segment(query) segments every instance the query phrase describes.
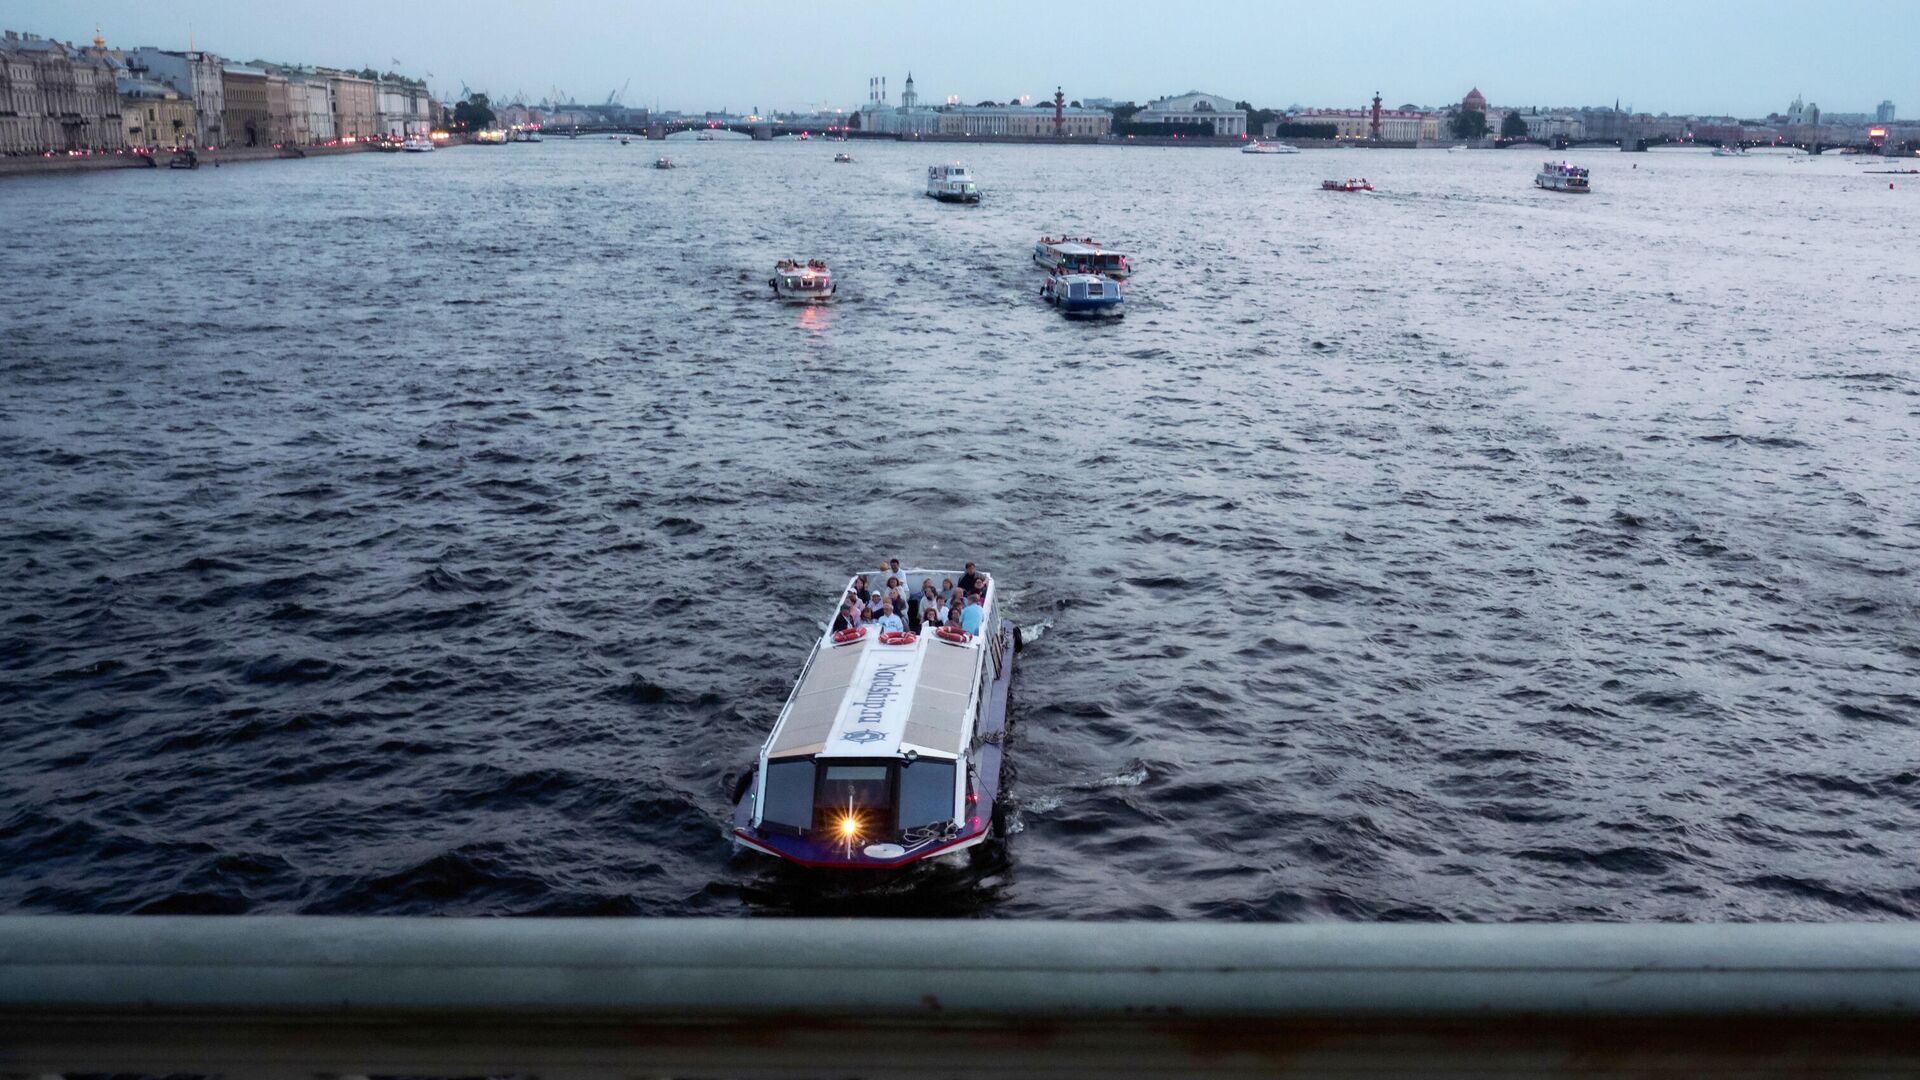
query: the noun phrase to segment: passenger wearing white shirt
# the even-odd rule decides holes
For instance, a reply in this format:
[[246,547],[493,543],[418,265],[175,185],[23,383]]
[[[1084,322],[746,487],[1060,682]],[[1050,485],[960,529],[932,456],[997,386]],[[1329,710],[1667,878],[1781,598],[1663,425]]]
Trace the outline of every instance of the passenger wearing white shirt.
[[906,631],[903,622],[899,615],[889,610],[874,621],[879,633],[900,633]]

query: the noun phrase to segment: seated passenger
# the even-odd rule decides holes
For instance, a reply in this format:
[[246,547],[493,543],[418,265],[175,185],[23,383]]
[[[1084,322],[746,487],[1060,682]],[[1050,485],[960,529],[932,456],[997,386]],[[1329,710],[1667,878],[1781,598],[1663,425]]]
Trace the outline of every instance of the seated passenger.
[[951,577],[943,578],[942,584],[937,593],[944,603],[950,604],[955,597],[955,583]]
[[869,622],[875,620],[887,610],[883,596],[877,589],[868,593],[866,605],[866,616]]
[[984,611],[981,595],[976,593],[967,597],[966,604],[962,611],[960,628],[970,636],[979,634],[983,623]]
[[832,632],[837,633],[844,630],[858,628],[863,622],[860,606],[855,601],[847,600],[842,605],[832,625]]
[[883,634],[891,632],[904,632],[905,628],[904,622],[899,615],[889,611],[876,620],[876,626],[879,633]]
[[957,584],[963,595],[970,595],[979,589],[979,575],[974,562],[969,561],[965,565],[965,571]]

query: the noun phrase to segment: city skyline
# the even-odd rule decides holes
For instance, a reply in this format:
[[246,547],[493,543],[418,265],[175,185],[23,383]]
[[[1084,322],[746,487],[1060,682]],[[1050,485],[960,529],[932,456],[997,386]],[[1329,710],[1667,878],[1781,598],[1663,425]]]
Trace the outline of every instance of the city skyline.
[[678,110],[852,108],[865,103],[867,78],[884,74],[895,103],[907,72],[915,74],[923,103],[1050,97],[1057,84],[1070,96],[1140,101],[1198,89],[1266,106],[1359,107],[1378,89],[1390,104],[1445,105],[1476,86],[1497,106],[1627,105],[1644,112],[1764,117],[1800,95],[1827,113],[1872,113],[1882,100],[1920,103],[1919,75],[1893,61],[1918,35],[1901,4],[1871,0],[1832,5],[1819,24],[1782,28],[1752,21],[1752,6],[1714,0],[1682,8],[1628,0],[1601,12],[1511,3],[1480,4],[1469,13],[1387,0],[1360,11],[1312,9],[1281,15],[1259,5],[1230,5],[1201,12],[1123,2],[1091,22],[1005,3],[978,3],[957,19],[950,10],[911,4],[834,24],[765,19],[759,7],[721,0],[695,21],[653,5],[627,6],[577,0],[529,20],[519,6],[428,1],[397,11],[360,0],[343,0],[322,19],[263,12],[228,0],[189,0],[160,7],[131,0],[99,0],[79,11],[67,0],[19,0],[10,7],[10,28],[80,43],[99,29],[112,45],[204,48],[228,58],[369,67],[427,78],[435,95],[455,99],[464,85],[499,100],[547,98],[555,91],[592,104],[623,88],[626,104]]

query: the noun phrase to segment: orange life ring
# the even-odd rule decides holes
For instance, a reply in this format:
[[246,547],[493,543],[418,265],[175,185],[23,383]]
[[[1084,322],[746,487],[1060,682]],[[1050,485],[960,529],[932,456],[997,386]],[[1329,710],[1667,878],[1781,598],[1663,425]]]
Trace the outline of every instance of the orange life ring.
[[936,632],[942,640],[958,643],[964,643],[970,640],[970,636],[961,630],[950,627],[943,627]]
[[881,644],[893,646],[914,644],[917,640],[917,636],[913,633],[901,631],[889,631],[881,634],[878,640]]
[[850,627],[836,632],[831,636],[835,644],[843,644],[852,642],[863,638],[867,632],[867,627]]

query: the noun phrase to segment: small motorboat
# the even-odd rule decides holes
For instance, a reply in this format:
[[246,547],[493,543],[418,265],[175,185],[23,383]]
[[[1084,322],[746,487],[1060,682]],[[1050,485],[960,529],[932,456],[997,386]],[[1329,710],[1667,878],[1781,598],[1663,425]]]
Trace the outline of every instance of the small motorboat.
[[702,132],[696,135],[696,141],[716,141],[715,135],[710,132]]
[[1748,156],[1746,150],[1736,145],[1732,146],[1722,145],[1714,148],[1711,156],[1718,157],[1743,157]]
[[416,134],[405,139],[400,148],[406,152],[431,152],[436,149],[430,137]]
[[194,151],[190,149],[183,149],[174,151],[168,163],[168,169],[194,169],[198,167],[198,159]]
[[669,158],[663,156],[656,159],[653,163],[652,167],[656,169],[673,169],[679,167]]
[[783,259],[776,264],[773,277],[769,282],[776,297],[785,301],[800,303],[827,303],[834,299],[837,288],[825,259],[810,259],[803,263],[793,259]]
[[1544,189],[1568,193],[1589,193],[1589,170],[1566,162],[1555,163],[1550,161],[1544,163],[1535,179],[1536,186]]
[[1121,282],[1098,273],[1073,272],[1063,267],[1052,272],[1040,291],[1041,297],[1061,311],[1068,318],[1116,318],[1124,316],[1124,296]]
[[1374,190],[1373,186],[1366,178],[1354,179],[1350,178],[1344,181],[1336,180],[1322,180],[1321,189],[1326,191],[1357,192],[1370,192]]
[[852,163],[853,159],[850,154],[843,152],[839,152],[834,155],[833,161],[836,163]]
[[1284,142],[1265,142],[1258,140],[1254,140],[1242,147],[1241,152],[1248,154],[1297,154],[1301,152],[1299,148]]

